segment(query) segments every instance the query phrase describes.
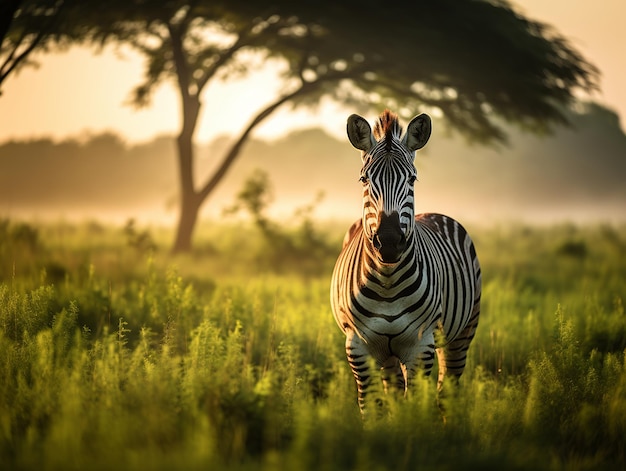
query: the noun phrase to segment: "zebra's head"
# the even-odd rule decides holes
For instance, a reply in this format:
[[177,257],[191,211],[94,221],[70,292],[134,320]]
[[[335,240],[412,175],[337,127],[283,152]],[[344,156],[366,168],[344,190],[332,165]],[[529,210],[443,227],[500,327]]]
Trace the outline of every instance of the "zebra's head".
[[421,114],[410,121],[404,136],[396,114],[386,110],[379,118],[373,130],[365,119],[357,115],[352,115],[348,118],[347,127],[348,138],[353,146],[362,151],[363,166],[360,179],[363,184],[363,228],[366,236],[377,253],[379,261],[386,264],[398,262],[407,245],[407,241],[414,227],[414,184],[417,178],[417,173],[414,163],[415,151],[423,147],[428,141],[431,131],[431,121],[429,115]]

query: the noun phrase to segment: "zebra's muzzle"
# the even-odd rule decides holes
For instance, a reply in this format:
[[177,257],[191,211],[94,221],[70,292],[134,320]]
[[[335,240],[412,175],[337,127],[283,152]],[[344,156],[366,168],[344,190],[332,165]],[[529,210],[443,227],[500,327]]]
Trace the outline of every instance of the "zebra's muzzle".
[[394,212],[388,216],[383,213],[380,216],[377,231],[373,234],[372,241],[373,246],[380,256],[380,260],[384,263],[389,264],[397,262],[406,248],[407,241],[400,224],[398,212]]

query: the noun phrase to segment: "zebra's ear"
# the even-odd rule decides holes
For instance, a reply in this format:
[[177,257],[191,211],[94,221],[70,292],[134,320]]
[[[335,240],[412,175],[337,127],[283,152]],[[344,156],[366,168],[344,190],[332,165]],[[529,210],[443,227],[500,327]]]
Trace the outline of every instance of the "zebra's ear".
[[352,145],[365,153],[369,151],[375,143],[369,123],[362,117],[353,113],[347,120],[347,135]]
[[407,148],[412,152],[422,148],[428,141],[430,136],[432,127],[431,122],[431,118],[426,114],[422,113],[412,119],[407,128],[407,131],[403,139]]

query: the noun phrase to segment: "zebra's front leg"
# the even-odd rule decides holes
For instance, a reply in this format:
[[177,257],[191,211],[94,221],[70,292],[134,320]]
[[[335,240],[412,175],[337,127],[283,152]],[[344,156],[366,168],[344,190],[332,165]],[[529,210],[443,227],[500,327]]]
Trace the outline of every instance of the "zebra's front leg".
[[406,388],[405,395],[408,395],[415,378],[419,373],[426,377],[430,376],[434,365],[435,357],[435,349],[434,338],[432,334],[430,334],[423,337],[421,342],[407,361],[401,363],[402,371],[404,375]]
[[346,355],[356,381],[358,393],[358,404],[362,414],[364,413],[366,404],[366,397],[368,393],[374,393],[375,385],[373,387],[371,366],[372,358],[368,350],[365,342],[351,329],[346,332]]

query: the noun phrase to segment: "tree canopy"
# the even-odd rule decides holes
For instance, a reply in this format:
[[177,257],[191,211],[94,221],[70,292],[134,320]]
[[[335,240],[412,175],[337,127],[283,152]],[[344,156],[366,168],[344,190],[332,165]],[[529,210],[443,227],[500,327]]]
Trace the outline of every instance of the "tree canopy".
[[306,60],[296,59],[316,75],[332,74],[339,66],[356,90],[346,92],[357,103],[362,103],[380,110],[387,106],[399,110],[407,119],[421,109],[439,109],[449,124],[467,136],[485,142],[506,137],[497,121],[502,119],[533,130],[544,130],[553,122],[565,122],[562,106],[570,103],[576,90],[590,91],[596,88],[597,70],[570,45],[569,41],[548,25],[526,18],[517,12],[506,2],[441,0],[436,2],[389,2],[382,8],[379,2],[367,1],[337,2],[323,9],[324,16],[313,11],[300,15],[301,21],[322,27],[326,32],[307,55]]
[[[289,100],[299,104],[313,104],[326,95],[361,108],[394,108],[407,118],[419,109],[438,109],[451,126],[467,136],[484,142],[505,137],[496,117],[534,130],[543,130],[553,122],[565,122],[561,106],[573,100],[576,90],[590,91],[596,88],[598,72],[565,38],[549,25],[526,18],[504,1],[463,0],[439,0],[435,2],[390,2],[381,7],[380,2],[349,0],[338,2],[294,2],[283,0],[260,2],[233,0],[228,2],[129,0],[106,3],[94,16],[100,24],[97,36],[100,40],[119,40],[131,43],[148,56],[144,82],[134,90],[136,104],[146,104],[154,88],[182,67],[186,69],[180,85],[190,93],[201,91],[210,80],[249,71],[247,50],[283,59],[289,64],[284,77],[306,89]],[[183,54],[174,54],[177,41]]]

